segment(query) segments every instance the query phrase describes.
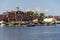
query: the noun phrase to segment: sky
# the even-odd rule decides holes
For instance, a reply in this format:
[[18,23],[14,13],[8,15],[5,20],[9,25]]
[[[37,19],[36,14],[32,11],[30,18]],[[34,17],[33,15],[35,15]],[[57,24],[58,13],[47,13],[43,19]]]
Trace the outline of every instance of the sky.
[[2,14],[4,12],[8,11],[12,11],[16,10],[16,6],[17,7],[21,8],[18,10],[22,11],[29,10],[33,10],[34,11],[39,10],[39,12],[44,12],[45,15],[54,15],[52,16],[56,15],[54,16],[60,16],[60,0],[0,0],[0,14]]

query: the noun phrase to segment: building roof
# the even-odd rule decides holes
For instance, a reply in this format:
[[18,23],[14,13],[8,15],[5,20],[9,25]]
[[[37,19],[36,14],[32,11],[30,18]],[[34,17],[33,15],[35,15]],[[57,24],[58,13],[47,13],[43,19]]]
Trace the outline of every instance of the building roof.
[[9,12],[4,12],[5,18],[7,14],[10,21],[22,21],[20,20],[24,21],[28,21],[33,19],[35,17],[28,15],[30,14],[25,13],[21,11],[13,11]]

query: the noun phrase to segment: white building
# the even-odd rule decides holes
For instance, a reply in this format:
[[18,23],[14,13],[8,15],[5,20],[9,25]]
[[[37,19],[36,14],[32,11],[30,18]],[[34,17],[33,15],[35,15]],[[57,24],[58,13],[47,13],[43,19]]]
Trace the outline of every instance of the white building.
[[52,18],[46,18],[42,21],[45,23],[56,23],[56,19]]

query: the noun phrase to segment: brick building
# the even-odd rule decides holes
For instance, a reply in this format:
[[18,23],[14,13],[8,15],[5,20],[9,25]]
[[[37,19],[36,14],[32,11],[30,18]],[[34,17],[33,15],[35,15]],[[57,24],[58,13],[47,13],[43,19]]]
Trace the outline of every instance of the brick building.
[[6,22],[11,21],[31,21],[36,18],[35,16],[31,16],[28,14],[21,11],[12,11],[10,12],[4,12],[3,15],[4,21],[8,21]]

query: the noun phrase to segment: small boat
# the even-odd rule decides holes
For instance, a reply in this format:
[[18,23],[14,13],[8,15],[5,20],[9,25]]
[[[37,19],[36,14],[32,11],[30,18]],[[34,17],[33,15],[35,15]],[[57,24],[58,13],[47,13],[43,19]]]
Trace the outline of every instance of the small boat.
[[31,23],[26,26],[28,27],[32,27],[37,26],[33,23]]

